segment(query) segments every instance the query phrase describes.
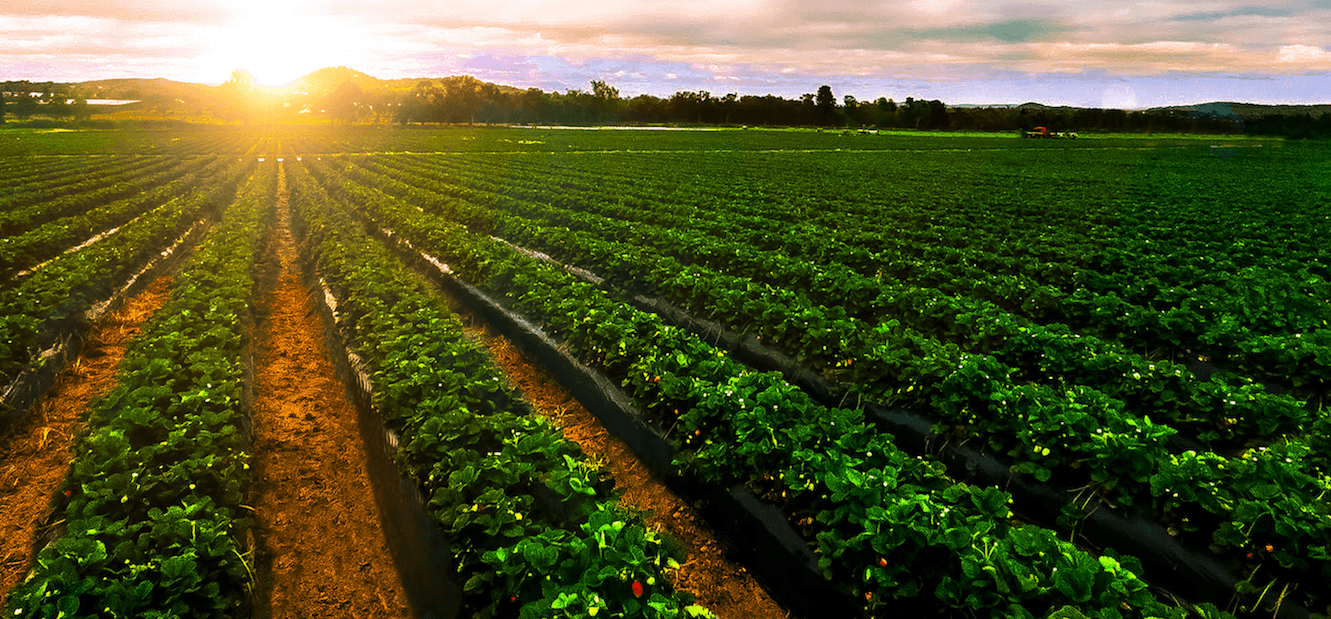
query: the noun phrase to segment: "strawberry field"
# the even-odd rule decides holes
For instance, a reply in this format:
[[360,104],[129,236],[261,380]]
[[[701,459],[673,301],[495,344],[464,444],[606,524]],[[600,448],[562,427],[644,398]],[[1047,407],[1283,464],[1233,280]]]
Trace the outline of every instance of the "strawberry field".
[[1326,411],[1331,362],[1331,158],[1320,145],[1193,138],[1036,141],[974,136],[860,135],[788,131],[358,130],[329,128],[142,133],[0,133],[0,372],[6,425],[23,417],[102,309],[162,270],[175,272],[172,295],[128,352],[114,390],[89,410],[66,480],[51,498],[59,533],[36,550],[29,575],[7,596],[7,616],[249,616],[254,577],[249,541],[250,329],[262,248],[277,227],[290,227],[308,287],[325,302],[329,340],[349,354],[343,377],[389,438],[393,458],[448,552],[432,613],[470,617],[707,616],[709,612],[671,584],[672,570],[689,558],[626,506],[592,461],[533,411],[459,324],[455,306],[468,305],[520,340],[681,496],[693,501],[776,599],[798,616],[1115,617],[1327,616],[1331,594],[1331,415]]

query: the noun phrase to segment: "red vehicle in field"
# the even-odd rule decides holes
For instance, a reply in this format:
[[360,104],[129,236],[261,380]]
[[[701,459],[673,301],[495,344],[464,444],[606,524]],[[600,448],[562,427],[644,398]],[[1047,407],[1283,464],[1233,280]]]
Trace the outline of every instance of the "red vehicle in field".
[[1052,132],[1045,126],[1039,126],[1030,131],[1022,131],[1022,137],[1029,138],[1058,139],[1075,139],[1078,135],[1074,132]]

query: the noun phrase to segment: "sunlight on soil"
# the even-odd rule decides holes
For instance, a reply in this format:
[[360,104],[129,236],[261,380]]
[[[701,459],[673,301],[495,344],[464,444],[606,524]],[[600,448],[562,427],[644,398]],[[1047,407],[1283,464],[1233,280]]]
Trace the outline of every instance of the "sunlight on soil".
[[357,423],[357,413],[323,345],[324,328],[307,290],[300,282],[293,259],[294,251],[286,217],[285,194],[280,192],[276,252],[281,262],[279,281],[269,283],[268,305],[262,309],[256,344],[252,504],[255,510],[256,567],[258,584],[255,617],[340,618],[344,617],[409,618],[408,601],[391,557],[370,484],[365,449]]
[[623,490],[622,504],[647,511],[646,521],[652,526],[669,532],[682,541],[688,550],[688,558],[673,576],[675,587],[696,596],[699,603],[723,619],[747,617],[764,618],[783,618],[790,614],[776,604],[765,589],[742,567],[726,559],[726,548],[688,504],[673,493],[644,466],[623,442],[609,434],[598,419],[567,392],[547,373],[527,360],[508,340],[486,328],[471,324],[469,332],[484,343],[498,364],[538,412],[562,427],[566,437],[578,443],[585,453],[605,466],[619,488]]
[[[154,281],[148,288],[128,298],[120,309],[109,314],[93,328],[81,353],[64,368],[49,391],[16,426],[0,438],[0,595],[6,597],[13,586],[24,578],[29,570],[41,524],[49,515],[51,498],[66,476],[70,462],[73,438],[81,431],[83,415],[91,401],[111,391],[115,386],[117,368],[131,341],[138,335],[140,325],[163,305],[169,296],[172,279],[163,275]],[[0,597],[0,609],[6,602]]]

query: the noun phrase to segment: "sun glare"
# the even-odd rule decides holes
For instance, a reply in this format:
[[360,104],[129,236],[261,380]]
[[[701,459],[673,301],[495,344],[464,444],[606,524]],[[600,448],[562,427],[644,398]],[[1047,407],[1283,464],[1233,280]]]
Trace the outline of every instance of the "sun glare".
[[281,85],[325,66],[356,66],[355,50],[359,48],[359,32],[351,24],[333,17],[314,14],[298,3],[284,3],[280,1],[238,2],[230,7],[233,13],[216,31],[206,62],[209,73],[216,76],[215,81],[224,81],[235,68],[251,72],[258,84],[269,86]]

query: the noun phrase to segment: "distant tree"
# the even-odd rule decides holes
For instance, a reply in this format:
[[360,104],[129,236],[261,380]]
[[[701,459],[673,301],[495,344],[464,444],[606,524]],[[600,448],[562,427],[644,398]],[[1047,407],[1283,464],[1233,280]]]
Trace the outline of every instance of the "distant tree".
[[846,118],[849,125],[857,126],[863,124],[859,101],[852,95],[847,94],[843,96],[843,113]]
[[386,91],[380,91],[365,95],[360,99],[364,104],[363,108],[373,115],[373,123],[378,124],[391,121],[394,113],[399,106],[402,98],[400,94]]
[[591,81],[593,102],[598,115],[598,120],[608,120],[613,118],[617,112],[620,104],[620,95],[617,89],[600,80]]
[[700,91],[696,92],[680,91],[671,96],[667,104],[668,111],[672,119],[681,122],[691,122],[702,123],[704,114],[712,98],[708,91]]
[[255,81],[253,75],[243,69],[237,69],[232,71],[230,79],[219,87],[220,102],[223,117],[238,118],[247,125],[252,121],[258,110],[258,103],[255,90]]
[[631,122],[654,123],[665,122],[669,117],[667,106],[669,101],[651,95],[643,94],[628,100],[624,110],[624,119]]
[[556,121],[575,124],[589,124],[597,121],[596,99],[591,93],[580,89],[568,89],[562,96],[555,94],[553,98],[558,108],[554,115]]
[[515,121],[517,114],[515,101],[518,99],[518,95],[506,92],[491,84],[487,84],[484,93],[484,97],[481,101],[476,116],[477,121],[488,123],[507,123]]
[[79,96],[74,99],[73,103],[68,106],[68,112],[74,119],[80,121],[87,120],[91,115],[91,109],[85,96]]
[[20,119],[27,119],[37,112],[38,108],[38,101],[27,90],[14,93],[13,110],[15,116]]
[[536,123],[545,119],[549,106],[549,100],[545,93],[537,88],[528,88],[518,99],[518,104],[523,118],[528,122]]
[[1315,118],[1309,112],[1298,114],[1275,114],[1247,119],[1244,129],[1247,133],[1257,135],[1271,135],[1280,136],[1290,139],[1305,139],[1314,138],[1325,139],[1331,136],[1331,114],[1324,113]]
[[[733,119],[734,122],[750,125],[791,125],[806,124],[804,110],[806,106],[802,100],[790,100],[773,95],[756,96],[749,95],[740,98],[736,105],[737,112]],[[813,106],[812,99],[813,95],[809,95],[811,101],[806,105],[810,110]]]
[[70,110],[67,104],[67,98],[63,93],[47,90],[41,95],[40,99],[45,115],[50,117],[67,119],[70,115]]
[[720,116],[719,122],[727,124],[732,123],[731,119],[738,107],[738,93],[729,93],[716,101]]
[[829,111],[836,107],[836,100],[829,85],[823,85],[818,88],[816,99],[816,104],[822,111]]
[[448,122],[466,122],[473,125],[476,120],[476,114],[483,104],[494,97],[497,93],[497,88],[492,84],[486,83],[468,75],[447,77],[441,81],[443,97],[441,102],[444,110],[444,119]]
[[918,120],[916,106],[913,97],[907,97],[903,103],[899,105],[896,111],[896,126],[904,128],[917,128]]
[[880,127],[887,127],[895,125],[897,105],[893,99],[889,98],[880,97],[875,101],[876,111],[876,117],[875,124]]
[[[927,130],[935,128],[934,124],[935,116],[933,108],[930,103],[922,99],[918,100],[908,96],[904,103],[898,106],[896,113],[896,125],[903,128]],[[938,119],[942,123],[946,118],[946,108],[942,107],[942,113]]]
[[592,80],[591,83],[593,96],[598,99],[611,101],[619,99],[619,91],[605,82],[600,80]]
[[360,112],[360,105],[364,96],[362,89],[352,81],[348,80],[341,83],[322,100],[321,107],[329,112],[331,120],[341,120],[345,123],[350,123],[354,121]]
[[813,93],[804,93],[800,99],[800,106],[797,113],[786,119],[781,120],[782,124],[799,125],[813,124],[817,115],[816,100],[816,95]]
[[427,122],[433,120],[432,115],[435,108],[435,101],[443,96],[441,90],[428,80],[421,80],[416,83],[409,95],[400,103],[395,112],[395,120],[404,125],[411,122]]
[[929,122],[931,130],[946,129],[950,128],[950,121],[948,112],[945,104],[939,100],[932,100],[928,102],[929,112]]
[[818,88],[815,103],[818,115],[820,120],[820,124],[832,124],[837,105],[835,97],[829,85],[823,85]]

